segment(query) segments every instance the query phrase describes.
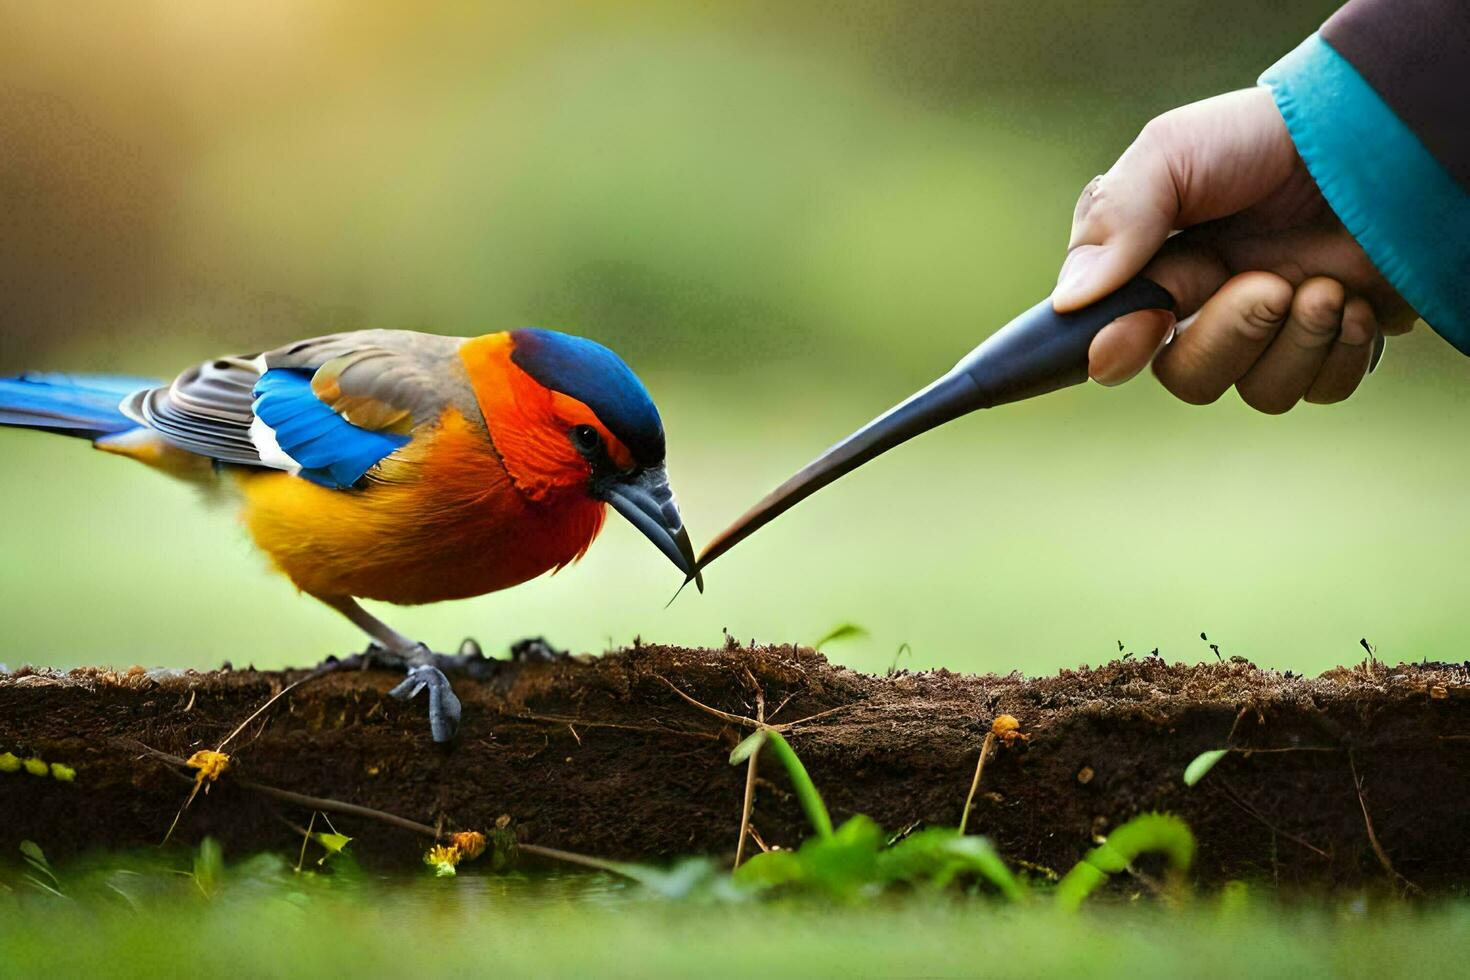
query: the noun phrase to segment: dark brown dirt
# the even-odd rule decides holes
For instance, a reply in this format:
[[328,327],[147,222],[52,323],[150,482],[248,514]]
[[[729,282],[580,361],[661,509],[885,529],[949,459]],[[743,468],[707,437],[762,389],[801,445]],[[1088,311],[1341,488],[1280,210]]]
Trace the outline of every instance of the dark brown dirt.
[[[1451,665],[1341,668],[1311,680],[1238,663],[1182,666],[1145,658],[1036,679],[931,672],[878,677],[834,667],[812,650],[790,647],[699,650],[644,645],[587,662],[501,665],[491,680],[455,682],[465,707],[462,738],[448,750],[431,743],[422,702],[403,704],[385,695],[400,677],[377,670],[330,674],[292,692],[231,744],[237,777],[368,806],[429,824],[482,829],[508,814],[522,840],[606,857],[649,858],[734,851],[745,772],[726,763],[738,729],[687,704],[669,686],[731,714],[753,715],[755,679],[780,722],[841,708],[788,734],[838,820],[862,811],[889,828],[957,824],[983,737],[998,713],[1014,714],[1030,741],[1000,749],[987,765],[971,822],[1011,861],[1064,871],[1110,827],[1142,811],[1167,810],[1186,818],[1200,839],[1196,877],[1203,883],[1246,877],[1292,886],[1350,885],[1376,880],[1442,890],[1470,882],[1470,669]],[[158,843],[189,789],[176,770],[138,751],[135,742],[182,757],[215,744],[298,673],[223,672],[154,679],[136,668],[132,673],[35,671],[0,677],[0,751],[67,764],[78,771],[73,783],[25,773],[0,774],[0,851],[12,854],[21,839],[36,839],[50,854]],[[231,784],[228,774],[181,819],[178,835],[188,842],[213,833],[233,852],[296,846],[283,819],[304,824],[308,813]],[[767,763],[758,791],[753,824],[767,843],[796,844],[806,827],[783,774]],[[384,865],[417,862],[426,842],[411,833],[352,817],[333,818],[364,861]],[[1237,749],[1195,788],[1182,785],[1183,769],[1199,752],[1228,745]],[[1371,842],[1365,810],[1383,854]]]

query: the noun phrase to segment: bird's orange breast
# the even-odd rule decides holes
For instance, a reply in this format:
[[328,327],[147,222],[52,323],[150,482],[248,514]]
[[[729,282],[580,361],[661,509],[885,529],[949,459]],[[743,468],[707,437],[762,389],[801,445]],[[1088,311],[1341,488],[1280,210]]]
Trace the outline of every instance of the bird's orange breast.
[[582,555],[602,526],[605,505],[576,488],[532,502],[516,488],[483,427],[451,409],[433,431],[422,434],[386,464],[385,478],[356,491],[333,490],[282,472],[243,471],[239,478],[246,501],[243,518],[255,541],[300,589],[318,596],[353,596],[404,604],[416,604],[474,596],[512,586],[569,563]]

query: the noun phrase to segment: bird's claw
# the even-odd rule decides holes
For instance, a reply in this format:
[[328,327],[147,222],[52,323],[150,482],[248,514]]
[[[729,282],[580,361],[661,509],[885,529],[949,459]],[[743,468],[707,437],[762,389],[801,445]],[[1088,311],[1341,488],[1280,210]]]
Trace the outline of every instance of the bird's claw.
[[478,679],[493,677],[501,662],[485,657],[479,643],[468,637],[460,645],[457,654],[440,654],[421,643],[405,651],[395,651],[373,642],[361,653],[339,658],[330,655],[317,671],[380,668],[405,670],[408,676],[388,693],[396,698],[410,700],[426,689],[429,693],[429,710],[431,730],[435,742],[444,743],[453,739],[459,727],[462,709],[446,675],[450,674]]
[[425,663],[409,667],[405,680],[389,691],[389,696],[409,701],[424,690],[428,691],[429,701],[428,710],[432,736],[436,743],[450,742],[458,731],[462,712],[461,704],[444,673],[432,664]]
[[364,670],[377,666],[392,669],[404,669],[407,665],[406,659],[374,641],[362,652],[340,657],[334,654],[327,656],[315,669],[319,672],[349,670],[353,669]]
[[516,642],[510,647],[511,661],[518,663],[550,663],[564,661],[571,658],[567,651],[558,650],[543,637],[530,637]]

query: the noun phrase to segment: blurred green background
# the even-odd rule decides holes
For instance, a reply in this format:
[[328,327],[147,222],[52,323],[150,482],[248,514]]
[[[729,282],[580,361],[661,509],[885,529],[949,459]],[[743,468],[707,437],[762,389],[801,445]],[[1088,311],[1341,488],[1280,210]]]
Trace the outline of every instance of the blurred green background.
[[[595,337],[623,353],[651,386],[669,428],[672,474],[695,539],[707,537],[816,452],[940,372],[994,328],[1050,291],[1078,189],[1108,165],[1152,114],[1249,83],[1332,11],[1333,2],[656,3],[446,5],[267,2],[227,6],[138,1],[130,4],[0,4],[0,366],[169,375],[197,360],[345,328],[400,327],[472,334],[537,323]],[[1148,379],[1111,391],[1089,386],[968,418],[888,456],[811,501],[712,567],[708,591],[663,607],[680,578],[638,534],[615,520],[580,566],[500,595],[384,614],[399,628],[444,649],[473,634],[492,652],[527,634],[588,651],[645,639],[715,645],[726,627],[740,639],[810,642],[844,620],[871,631],[828,652],[855,667],[901,666],[1039,672],[1156,648],[1169,659],[1213,657],[1200,635],[1264,664],[1312,671],[1359,658],[1364,636],[1388,659],[1462,659],[1462,603],[1470,530],[1464,515],[1466,362],[1421,325],[1348,404],[1265,419],[1229,396],[1205,410],[1174,403]],[[191,490],[68,439],[0,432],[0,660],[52,664],[301,665],[363,644],[352,627],[266,571],[227,507],[202,507]]]

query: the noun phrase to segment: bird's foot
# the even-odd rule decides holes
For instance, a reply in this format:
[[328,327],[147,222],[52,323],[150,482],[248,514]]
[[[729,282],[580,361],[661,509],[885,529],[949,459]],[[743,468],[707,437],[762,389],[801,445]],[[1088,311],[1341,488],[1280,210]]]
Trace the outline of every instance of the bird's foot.
[[493,675],[499,663],[484,656],[479,644],[472,638],[466,638],[455,655],[438,653],[421,644],[409,654],[396,654],[371,648],[365,655],[379,664],[401,666],[408,671],[405,680],[390,691],[390,695],[406,700],[414,698],[422,691],[428,691],[431,730],[434,740],[441,743],[450,741],[458,730],[461,714],[461,705],[446,675],[451,674],[482,680]]
[[[432,651],[422,644],[409,654],[400,658],[401,667],[408,668],[423,665],[430,665],[448,675],[460,676],[481,680],[493,677],[502,662],[486,657],[477,642],[471,638],[465,638],[456,654],[445,654]],[[374,661],[387,666],[389,662],[379,659]]]
[[348,670],[365,670],[373,666],[381,666],[391,669],[403,669],[405,665],[402,657],[373,641],[363,652],[340,657],[331,653],[319,663],[312,671],[317,674]]
[[453,739],[458,730],[462,712],[461,704],[444,672],[434,663],[434,659],[445,655],[436,654],[424,647],[421,653],[410,654],[407,658],[407,676],[402,682],[389,691],[390,696],[408,701],[424,691],[428,691],[428,711],[432,737],[436,743],[447,743]]
[[516,642],[510,647],[511,661],[518,663],[549,663],[570,660],[571,656],[567,651],[559,650],[543,637],[530,637]]
[[432,651],[422,644],[406,653],[396,652],[372,641],[364,651],[344,657],[328,656],[318,667],[318,671],[357,669],[368,669],[374,666],[392,670],[406,670],[413,666],[429,663],[446,673],[466,676],[475,679],[485,679],[494,675],[499,662],[484,656],[478,643],[473,638],[465,638],[456,654],[445,654]]
[[[436,652],[421,644],[407,651],[395,651],[373,642],[363,652],[340,658],[330,655],[316,670],[321,672],[379,667],[407,672],[406,678],[389,692],[392,697],[408,700],[427,690],[431,731],[435,741],[442,743],[452,741],[458,729],[462,712],[461,704],[450,683],[449,676],[461,676],[479,680],[493,677],[503,662],[486,657],[475,639],[466,638],[455,655]],[[555,648],[542,637],[521,640],[511,647],[511,660],[515,662],[550,663],[569,659],[570,655]]]
[[407,700],[428,691],[430,724],[434,741],[442,743],[452,740],[458,729],[462,712],[461,704],[448,679],[450,674],[479,679],[487,678],[495,672],[497,662],[485,657],[476,641],[465,639],[457,654],[438,653],[421,644],[407,651],[395,651],[373,642],[363,652],[340,658],[331,655],[316,669],[318,673],[375,667],[406,671],[406,678],[389,692],[392,697]]

